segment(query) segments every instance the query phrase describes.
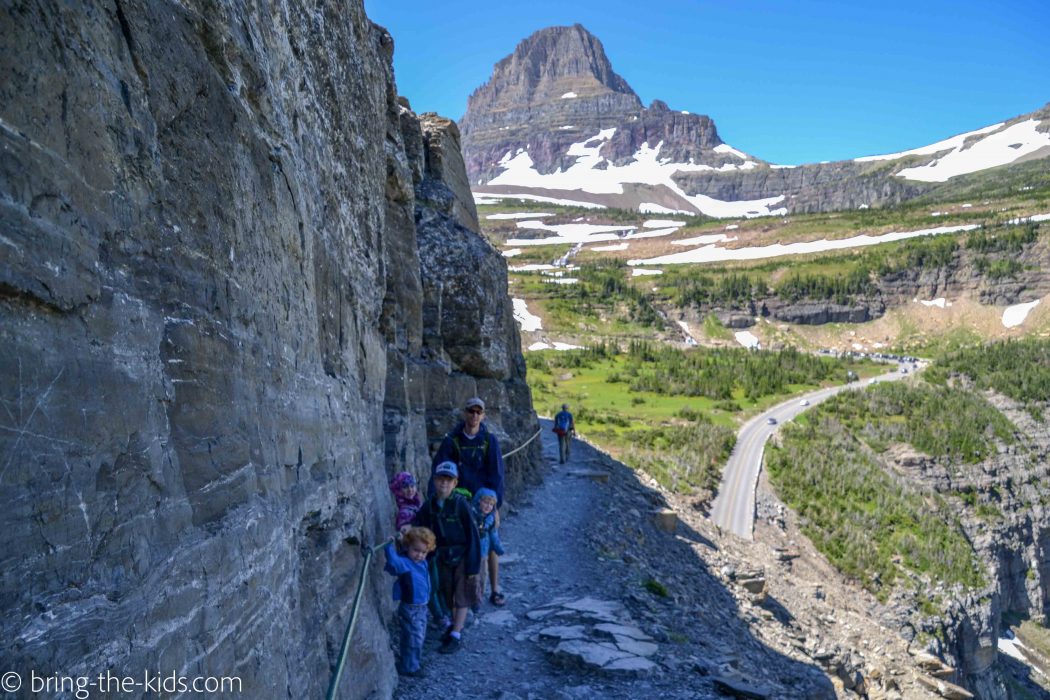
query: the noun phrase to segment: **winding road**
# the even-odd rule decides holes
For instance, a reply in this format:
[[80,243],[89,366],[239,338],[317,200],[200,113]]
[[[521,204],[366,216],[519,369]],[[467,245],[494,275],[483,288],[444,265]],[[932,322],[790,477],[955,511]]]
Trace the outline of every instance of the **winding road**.
[[[786,401],[756,416],[743,425],[738,433],[736,444],[723,472],[723,477],[711,513],[711,518],[718,526],[744,539],[752,539],[755,514],[755,495],[758,476],[761,468],[765,443],[783,421],[790,420],[807,409],[844,390],[861,388],[873,382],[900,380],[911,375],[899,372],[899,366],[894,364],[894,370],[863,382],[825,388]],[[770,417],[776,420],[775,425],[769,422]]]

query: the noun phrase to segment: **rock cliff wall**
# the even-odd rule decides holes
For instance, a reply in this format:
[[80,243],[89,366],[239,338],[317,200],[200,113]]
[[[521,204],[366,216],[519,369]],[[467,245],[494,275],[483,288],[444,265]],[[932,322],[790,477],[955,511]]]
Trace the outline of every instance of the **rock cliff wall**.
[[[492,403],[489,419],[509,450],[536,430],[501,258],[470,229],[472,202],[463,196],[453,128],[418,118],[395,98],[391,36],[367,20],[360,0],[336,4],[214,2],[71,4],[40,0],[5,9],[0,37],[0,330],[0,610],[3,666],[29,674],[94,675],[109,670],[139,677],[145,671],[240,678],[240,697],[319,697],[327,686],[362,558],[347,537],[378,541],[394,522],[386,478],[394,469],[426,470],[429,445],[447,429],[464,397],[478,393]],[[394,679],[386,629],[390,580],[372,572],[342,696],[389,696]],[[508,462],[511,489],[527,477],[533,449]]]

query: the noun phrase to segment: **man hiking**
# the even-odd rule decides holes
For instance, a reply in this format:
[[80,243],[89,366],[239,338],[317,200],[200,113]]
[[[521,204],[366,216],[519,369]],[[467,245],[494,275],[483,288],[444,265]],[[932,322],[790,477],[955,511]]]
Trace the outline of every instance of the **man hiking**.
[[573,415],[568,410],[569,406],[566,402],[561,405],[562,410],[554,417],[554,426],[553,431],[558,435],[559,451],[559,463],[563,464],[569,459],[571,442],[575,432],[575,427]]

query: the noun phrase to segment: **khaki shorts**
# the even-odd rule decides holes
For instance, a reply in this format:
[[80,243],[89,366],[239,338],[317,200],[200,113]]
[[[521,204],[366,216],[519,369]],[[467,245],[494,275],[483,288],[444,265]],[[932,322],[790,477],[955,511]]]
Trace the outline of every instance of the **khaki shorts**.
[[438,568],[438,592],[441,597],[450,608],[469,608],[479,603],[478,582],[478,576],[467,576],[465,561],[460,561],[453,568],[439,561]]

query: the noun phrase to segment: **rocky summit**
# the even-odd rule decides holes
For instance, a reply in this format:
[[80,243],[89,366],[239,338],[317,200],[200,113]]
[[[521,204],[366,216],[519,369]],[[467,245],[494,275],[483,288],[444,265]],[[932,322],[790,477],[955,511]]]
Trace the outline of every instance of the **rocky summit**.
[[827,163],[792,166],[773,165],[722,142],[710,117],[673,109],[658,99],[646,109],[625,81],[614,70],[599,39],[579,25],[542,29],[521,42],[511,55],[498,62],[489,81],[472,93],[461,126],[468,174],[474,194],[488,198],[517,197],[631,209],[653,213],[703,214],[716,217],[744,217],[896,205],[935,191],[952,178],[1050,157],[1050,107],[923,147],[898,153]]
[[[645,158],[652,162],[701,164],[709,168],[739,167],[750,159],[723,144],[710,117],[671,110],[659,99],[646,108],[624,79],[615,73],[600,41],[579,24],[540,30],[520,43],[513,53],[496,64],[491,79],[471,95],[461,124],[468,175],[476,191],[499,191],[502,184],[520,184],[503,173],[532,168],[537,175],[563,174],[576,166],[585,153],[598,148],[602,152],[593,169],[627,167]],[[633,195],[640,203],[644,200],[674,201],[674,194],[659,184],[640,183]],[[540,189],[577,189],[557,184],[536,183]]]

